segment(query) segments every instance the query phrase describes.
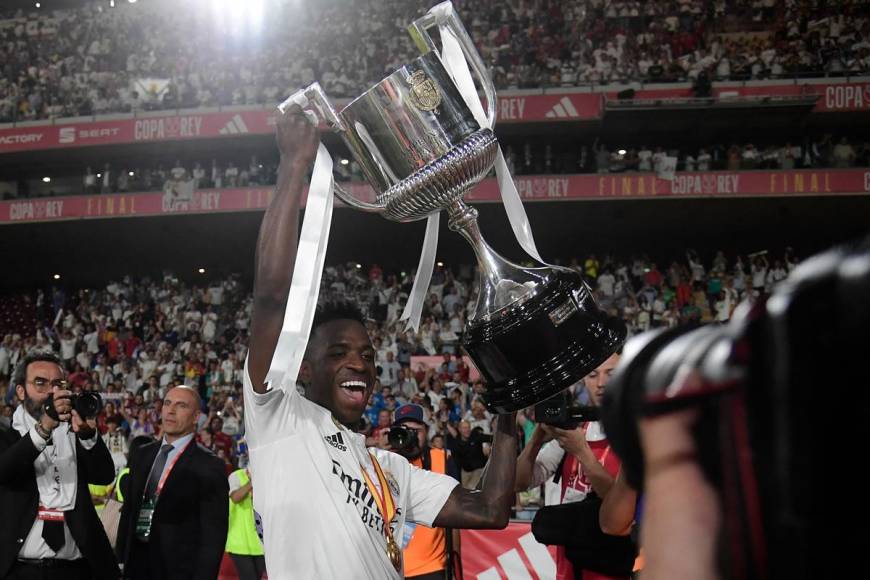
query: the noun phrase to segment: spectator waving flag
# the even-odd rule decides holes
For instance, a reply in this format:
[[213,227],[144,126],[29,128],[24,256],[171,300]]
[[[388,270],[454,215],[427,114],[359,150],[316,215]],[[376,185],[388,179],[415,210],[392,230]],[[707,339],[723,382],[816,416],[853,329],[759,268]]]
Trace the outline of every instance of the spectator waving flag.
[[167,91],[170,83],[170,79],[150,77],[140,78],[134,80],[132,89],[139,93],[144,101],[160,102]]

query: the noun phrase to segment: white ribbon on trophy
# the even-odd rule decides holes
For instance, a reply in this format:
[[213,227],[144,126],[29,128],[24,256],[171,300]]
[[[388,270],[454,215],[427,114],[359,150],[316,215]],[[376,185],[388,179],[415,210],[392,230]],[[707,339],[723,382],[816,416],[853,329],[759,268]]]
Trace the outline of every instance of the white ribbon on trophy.
[[272,387],[281,386],[288,377],[294,382],[286,387],[295,389],[295,383],[307,345],[317,305],[334,204],[333,160],[322,143],[318,148],[311,179],[293,274],[281,331],[265,381]]
[[[439,31],[442,41],[441,60],[480,126],[492,128],[480,101],[468,64],[459,42],[451,28],[444,25],[452,10],[450,3],[442,3],[430,9],[439,23]],[[526,213],[500,147],[495,165],[497,180],[503,204],[516,239],[526,253],[539,262],[544,263],[537,249]],[[407,328],[418,330],[422,311],[434,267],[437,248],[438,220],[439,213],[429,216],[420,260],[413,287],[400,320],[408,320]]]
[[433,273],[436,256],[441,211],[428,216],[423,246],[413,285],[400,320],[409,320],[405,329],[412,328],[416,332],[418,331],[423,307]]

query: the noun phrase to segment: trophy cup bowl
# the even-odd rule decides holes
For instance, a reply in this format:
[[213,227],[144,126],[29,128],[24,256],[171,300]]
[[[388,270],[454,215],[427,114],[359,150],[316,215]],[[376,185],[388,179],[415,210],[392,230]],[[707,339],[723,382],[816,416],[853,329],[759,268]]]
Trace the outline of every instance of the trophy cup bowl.
[[[497,100],[493,85],[471,40],[449,2],[441,3],[408,28],[423,54],[391,74],[337,113],[317,82],[295,94],[278,107],[283,112],[293,104],[308,110],[340,134],[375,192],[375,203],[362,201],[334,182],[336,196],[349,205],[402,223],[417,220],[446,209],[449,228],[463,236],[475,250],[480,274],[477,303],[467,322],[461,343],[486,381],[485,401],[489,410],[500,413],[517,411],[554,395],[578,381],[609,357],[626,338],[623,322],[600,311],[582,277],[572,270],[543,264],[527,269],[500,257],[483,239],[477,225],[477,211],[465,203],[462,197],[491,171],[498,155],[498,143],[493,130]],[[434,25],[446,26],[455,35],[467,60],[483,85],[488,126],[482,128],[446,69],[427,30]]]

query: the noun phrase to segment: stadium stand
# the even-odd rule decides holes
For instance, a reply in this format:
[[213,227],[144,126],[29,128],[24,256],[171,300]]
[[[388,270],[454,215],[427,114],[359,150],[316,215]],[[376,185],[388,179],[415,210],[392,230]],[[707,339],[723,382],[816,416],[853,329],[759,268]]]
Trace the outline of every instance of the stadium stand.
[[[415,55],[403,26],[428,8],[430,2],[393,0],[357,2],[326,0],[318,2],[254,2],[244,14],[216,3],[224,12],[203,9],[196,3],[151,1],[118,4],[115,8],[95,1],[77,9],[7,11],[0,22],[0,62],[5,63],[0,89],[0,122],[79,116],[141,110],[207,107],[278,102],[292,91],[317,79],[333,97],[353,97]],[[455,2],[499,88],[565,87],[635,81],[658,83],[697,80],[700,75],[719,81],[856,75],[870,71],[870,26],[867,3],[850,1],[802,2],[791,0],[687,0],[656,2],[594,0],[468,1]],[[230,20],[245,22],[228,34],[216,34],[213,23]]]

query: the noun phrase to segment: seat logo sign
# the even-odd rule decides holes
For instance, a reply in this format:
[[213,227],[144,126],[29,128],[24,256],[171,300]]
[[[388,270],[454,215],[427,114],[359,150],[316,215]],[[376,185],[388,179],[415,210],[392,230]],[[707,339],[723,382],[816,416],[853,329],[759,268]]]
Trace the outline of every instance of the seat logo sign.
[[76,132],[75,127],[63,127],[59,129],[59,143],[63,144],[74,143],[76,140]]

